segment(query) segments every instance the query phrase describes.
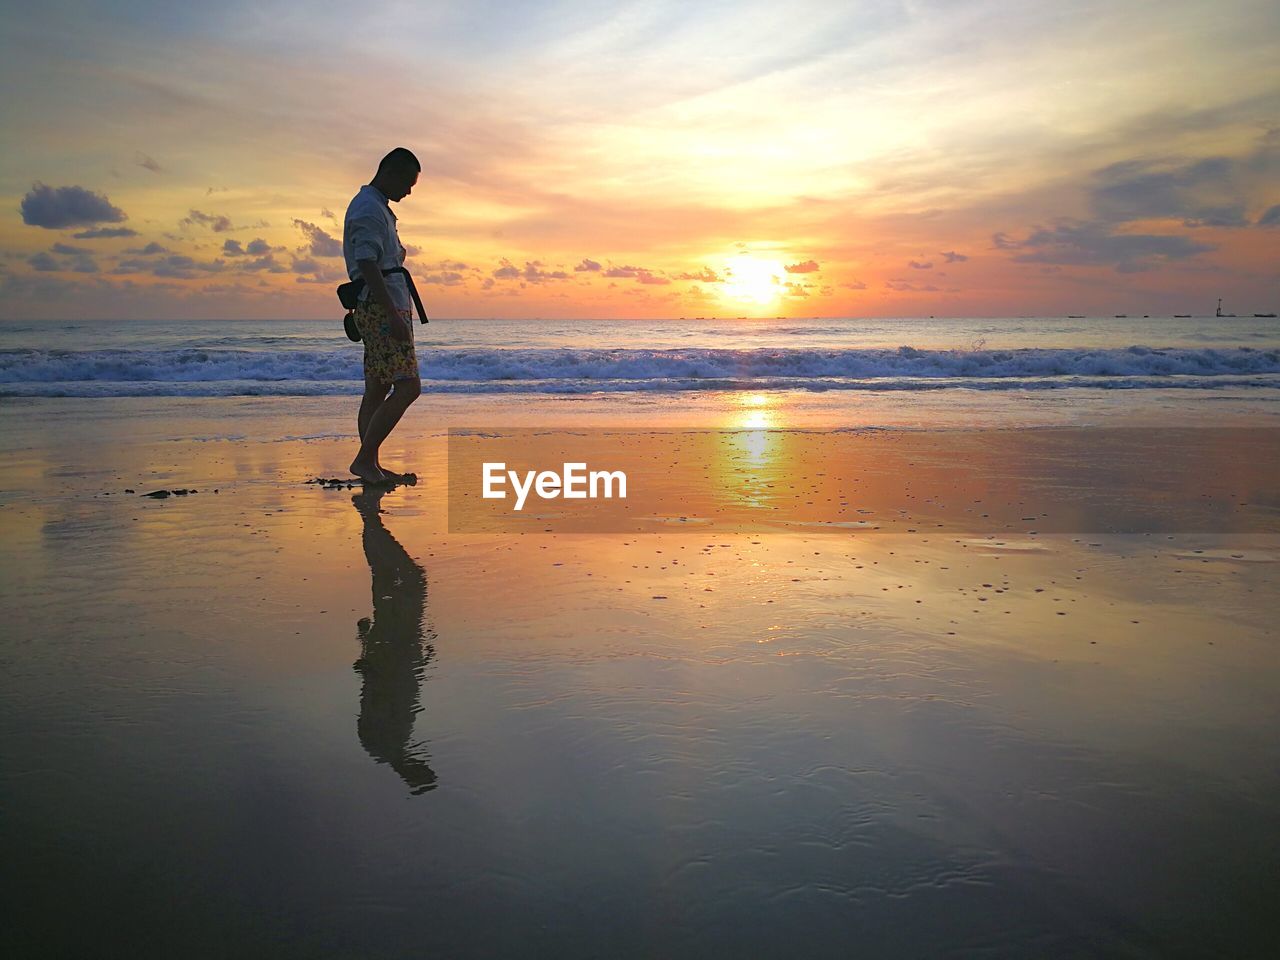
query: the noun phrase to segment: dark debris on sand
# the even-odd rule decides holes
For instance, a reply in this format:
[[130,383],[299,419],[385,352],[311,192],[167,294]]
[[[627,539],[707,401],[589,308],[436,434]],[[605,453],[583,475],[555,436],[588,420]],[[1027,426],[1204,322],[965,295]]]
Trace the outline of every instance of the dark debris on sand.
[[164,499],[173,496],[184,496],[199,493],[197,489],[180,488],[171,490],[161,489],[142,494],[139,496],[156,499]]
[[364,484],[361,480],[353,478],[350,479],[317,477],[313,479],[305,481],[306,484],[313,485],[318,485],[326,489],[336,490],[345,489],[351,489]]
[[[359,478],[331,478],[318,477],[303,482],[309,485],[317,485],[326,490],[337,490],[361,488],[369,484]],[[416,474],[408,473],[391,475],[386,484],[375,485],[390,487],[405,485],[414,486],[417,482]]]

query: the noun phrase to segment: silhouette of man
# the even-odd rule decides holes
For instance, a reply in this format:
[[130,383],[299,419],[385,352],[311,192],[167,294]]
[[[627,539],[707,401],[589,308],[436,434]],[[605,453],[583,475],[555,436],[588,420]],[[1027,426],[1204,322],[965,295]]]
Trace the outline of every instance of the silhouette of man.
[[352,473],[368,484],[384,484],[402,479],[401,475],[380,466],[379,447],[422,391],[413,340],[411,296],[403,274],[382,275],[383,270],[402,266],[405,257],[390,204],[407,198],[418,178],[421,166],[411,151],[399,146],[384,156],[372,181],[362,187],[349,204],[344,219],[343,252],[349,279],[363,278],[366,282],[353,317],[364,345],[365,389],[357,418],[361,446],[350,467]]

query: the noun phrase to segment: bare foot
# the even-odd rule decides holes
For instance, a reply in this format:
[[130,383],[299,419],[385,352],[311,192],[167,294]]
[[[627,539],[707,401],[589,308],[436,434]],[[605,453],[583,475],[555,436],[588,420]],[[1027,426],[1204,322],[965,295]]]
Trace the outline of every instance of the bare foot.
[[379,464],[378,469],[393,483],[412,485],[416,484],[417,477],[415,473],[394,471]]
[[357,459],[352,461],[349,469],[352,474],[368,485],[387,485],[390,481],[386,474],[375,465]]

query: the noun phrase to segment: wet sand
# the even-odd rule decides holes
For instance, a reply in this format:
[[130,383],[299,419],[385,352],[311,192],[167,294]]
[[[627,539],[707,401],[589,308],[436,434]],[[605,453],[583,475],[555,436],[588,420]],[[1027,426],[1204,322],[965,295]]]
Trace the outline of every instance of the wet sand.
[[[346,440],[192,440],[195,429],[158,414],[137,443],[114,444],[124,427],[26,433],[2,466],[3,515],[3,856],[13,922],[0,936],[7,955],[258,956],[1265,956],[1280,834],[1280,668],[1274,612],[1280,557],[1266,470],[1240,455],[1221,492],[1253,507],[1246,528],[1106,533],[971,529],[960,497],[930,503],[946,532],[804,525],[728,528],[710,524],[648,532],[450,534],[444,435],[439,422],[411,421],[384,458],[417,469],[419,484],[378,495],[305,484],[338,473],[350,455]],[[798,484],[812,481],[807,458],[787,459],[782,471]],[[139,495],[158,488],[199,491],[157,501]],[[669,448],[655,441],[636,456],[657,459]]]

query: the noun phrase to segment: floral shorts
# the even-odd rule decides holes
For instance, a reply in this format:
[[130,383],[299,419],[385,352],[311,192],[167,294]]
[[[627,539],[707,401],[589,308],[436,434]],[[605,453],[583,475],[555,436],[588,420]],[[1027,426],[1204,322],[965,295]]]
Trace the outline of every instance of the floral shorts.
[[394,338],[384,309],[375,301],[364,301],[358,304],[354,314],[354,319],[364,345],[364,373],[366,381],[375,381],[385,383],[406,379],[415,379],[420,376],[412,337],[412,313],[408,310],[398,311],[409,327],[410,335],[408,340],[401,341]]

